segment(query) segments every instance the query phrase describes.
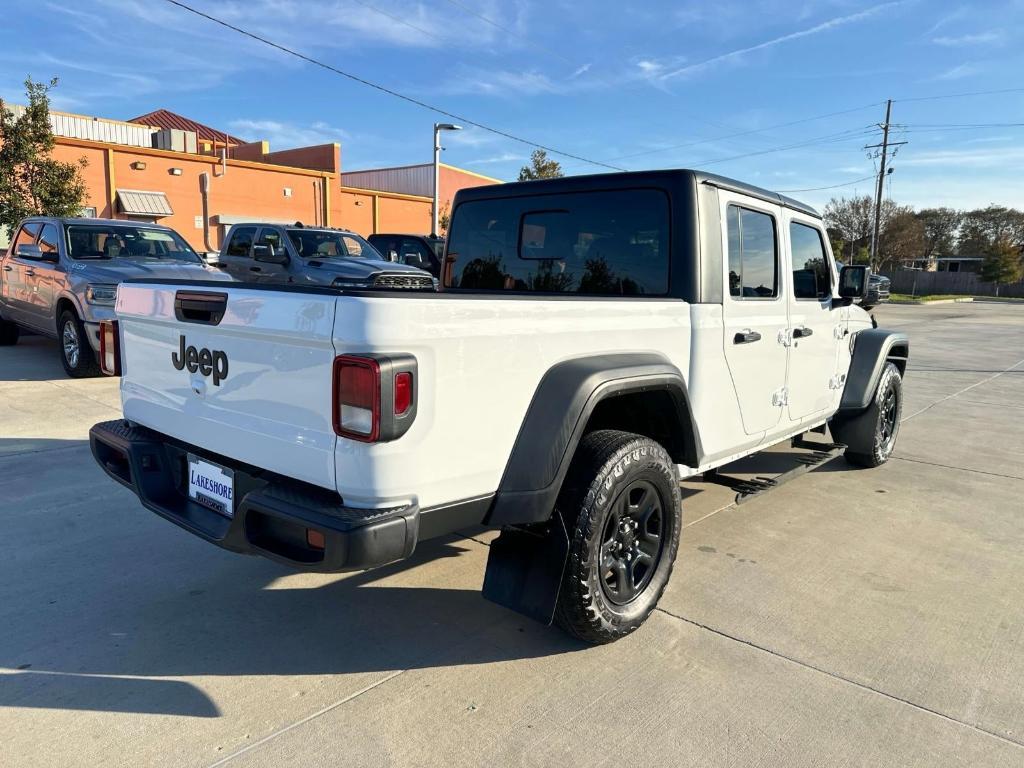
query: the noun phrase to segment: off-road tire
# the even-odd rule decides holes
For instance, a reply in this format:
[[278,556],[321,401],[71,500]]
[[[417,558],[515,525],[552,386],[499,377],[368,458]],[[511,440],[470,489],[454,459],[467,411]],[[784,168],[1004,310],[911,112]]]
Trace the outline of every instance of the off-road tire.
[[844,456],[850,463],[861,467],[874,468],[886,463],[892,454],[898,436],[902,411],[902,380],[900,372],[896,365],[890,362],[884,367],[872,402],[864,412],[833,427],[833,434],[848,447]]
[[[101,370],[85,331],[84,326],[75,313],[70,310],[65,310],[61,315],[57,327],[61,361],[66,372],[70,377],[77,378],[95,377],[101,375]],[[75,358],[69,348],[72,333],[77,340],[78,348],[78,354]]]
[[[593,645],[612,642],[638,629],[654,610],[669,580],[677,552],[682,520],[678,472],[675,464],[660,443],[639,435],[613,430],[599,430],[586,435],[578,447],[557,504],[557,511],[565,522],[570,540],[568,559],[556,606],[555,620],[560,627],[577,638]],[[626,553],[637,552],[627,569],[630,582],[623,595],[640,586],[634,597],[616,603],[605,580],[610,576],[617,583],[618,570],[603,570],[602,564],[612,562],[621,565],[625,559],[622,540],[617,543],[620,558],[614,561],[616,542],[607,539],[608,531],[621,532],[621,525],[626,527]],[[622,507],[626,498],[639,502],[637,507]],[[648,498],[660,509],[647,511]],[[650,541],[657,527],[657,546]],[[632,509],[639,510],[634,518],[629,515]],[[635,521],[638,528],[629,528]]]
[[0,320],[0,346],[11,346],[16,344],[20,335],[20,329],[16,324],[5,320]]

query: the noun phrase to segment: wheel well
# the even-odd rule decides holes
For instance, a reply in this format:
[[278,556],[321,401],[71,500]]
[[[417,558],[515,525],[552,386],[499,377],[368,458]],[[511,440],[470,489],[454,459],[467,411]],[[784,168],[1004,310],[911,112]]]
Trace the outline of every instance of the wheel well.
[[887,359],[896,365],[900,372],[901,376],[905,375],[909,351],[907,345],[901,344],[894,344],[887,354]]
[[693,430],[687,419],[681,418],[679,403],[669,390],[626,393],[606,398],[599,402],[591,414],[583,434],[604,429],[615,429],[643,435],[656,441],[665,448],[676,463],[687,464],[694,462]]
[[59,332],[60,326],[60,320],[61,316],[65,310],[69,310],[77,316],[77,310],[73,302],[69,299],[65,298],[58,299],[55,309],[55,321]]

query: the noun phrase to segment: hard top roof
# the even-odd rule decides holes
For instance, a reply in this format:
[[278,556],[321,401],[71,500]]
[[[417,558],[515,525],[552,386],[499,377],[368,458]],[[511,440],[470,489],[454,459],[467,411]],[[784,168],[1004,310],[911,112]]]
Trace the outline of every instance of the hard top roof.
[[561,178],[509,183],[501,185],[468,188],[458,191],[460,201],[542,193],[546,194],[583,191],[608,185],[619,187],[630,185],[657,184],[661,185],[688,177],[698,184],[705,184],[747,195],[820,218],[820,214],[811,206],[784,195],[730,178],[697,170],[685,169],[668,169],[664,170],[622,172],[562,177]]

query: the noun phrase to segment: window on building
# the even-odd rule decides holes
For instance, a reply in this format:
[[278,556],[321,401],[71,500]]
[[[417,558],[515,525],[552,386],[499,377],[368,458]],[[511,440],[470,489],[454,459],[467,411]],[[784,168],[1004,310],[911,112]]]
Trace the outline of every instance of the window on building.
[[831,295],[831,269],[821,234],[818,229],[801,223],[790,222],[790,238],[795,298],[799,300],[825,300]]
[[233,230],[225,255],[230,256],[249,258],[251,254],[251,250],[256,233],[255,227],[240,227]]
[[458,206],[454,213],[448,253],[454,263],[446,281],[449,288],[617,296],[664,296],[669,290],[669,205],[667,195],[659,190],[631,189],[469,201]]
[[778,296],[778,254],[774,216],[730,204],[727,210],[729,282],[730,296],[739,299],[755,299],[772,298]]

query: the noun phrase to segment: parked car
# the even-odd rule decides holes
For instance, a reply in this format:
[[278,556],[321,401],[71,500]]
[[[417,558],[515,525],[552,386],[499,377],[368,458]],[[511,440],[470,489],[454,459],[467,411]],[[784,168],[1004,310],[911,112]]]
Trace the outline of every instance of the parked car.
[[[869,273],[868,291],[863,300],[858,301],[859,305],[866,310],[873,308],[879,304],[884,303],[889,301],[891,280],[889,278],[877,273]],[[837,265],[841,268],[843,267],[843,262],[837,261]]]
[[[868,314],[851,303],[867,293],[867,267],[850,265],[837,272],[820,214],[796,200],[718,176],[681,170],[569,177],[460,190],[454,201],[443,293],[378,294],[228,284],[213,291],[167,281],[124,285],[118,297],[117,324],[104,323],[107,371],[125,370],[121,391],[124,420],[96,424],[89,433],[95,460],[113,479],[134,491],[145,506],[191,533],[228,550],[257,554],[309,571],[365,569],[408,557],[421,541],[481,523],[502,530],[489,549],[484,596],[596,644],[613,641],[637,629],[654,610],[672,571],[682,528],[680,478],[708,473],[731,461],[828,425],[852,464],[874,468],[890,459],[898,435],[909,340],[906,334],[875,329]],[[174,303],[188,301],[189,313],[175,317]]]
[[428,271],[435,277],[440,277],[445,244],[445,238],[428,235],[404,234],[387,234],[381,233],[368,236],[369,242],[390,261],[411,265]]
[[258,223],[233,224],[227,235],[217,265],[237,280],[248,282],[282,284],[317,285],[354,289],[435,290],[438,282],[428,272],[406,264],[388,262],[370,243],[356,233],[341,229]]
[[229,278],[205,265],[202,259],[177,232],[168,227],[122,220],[33,217],[22,221],[6,254],[0,258],[0,345],[16,344],[21,328],[60,340],[61,360],[66,372],[73,377],[98,376],[99,321],[112,318],[118,284],[129,278],[174,278],[186,280],[221,281]]
[[891,280],[887,277],[880,274],[872,273],[869,278],[869,285],[867,295],[860,305],[865,309],[869,309],[878,305],[889,301]]

